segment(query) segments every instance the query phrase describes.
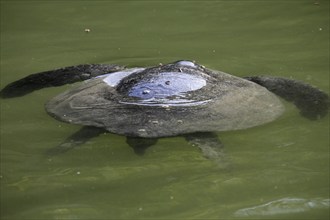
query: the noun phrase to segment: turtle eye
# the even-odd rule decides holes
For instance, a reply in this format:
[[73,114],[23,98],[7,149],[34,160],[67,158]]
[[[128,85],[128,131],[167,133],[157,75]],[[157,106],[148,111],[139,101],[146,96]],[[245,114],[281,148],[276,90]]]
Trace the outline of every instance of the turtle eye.
[[178,61],[176,64],[183,66],[193,67],[196,68],[197,66],[194,62],[190,61],[182,60],[183,61]]

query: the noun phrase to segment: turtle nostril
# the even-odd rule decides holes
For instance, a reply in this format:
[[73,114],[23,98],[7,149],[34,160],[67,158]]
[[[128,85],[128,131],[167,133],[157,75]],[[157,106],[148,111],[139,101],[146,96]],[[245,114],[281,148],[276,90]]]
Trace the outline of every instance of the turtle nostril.
[[180,60],[182,61],[179,61],[176,63],[182,66],[196,67],[196,64],[194,62],[185,60]]

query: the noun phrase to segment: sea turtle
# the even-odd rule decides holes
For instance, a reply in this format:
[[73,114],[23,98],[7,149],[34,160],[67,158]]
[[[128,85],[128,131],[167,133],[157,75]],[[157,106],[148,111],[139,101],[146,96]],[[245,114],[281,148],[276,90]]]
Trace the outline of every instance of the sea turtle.
[[127,143],[134,148],[137,153],[143,153],[144,149],[155,143],[157,138],[182,135],[191,143],[200,148],[205,156],[209,158],[218,158],[221,154],[221,145],[216,135],[210,132],[243,129],[260,125],[274,120],[282,114],[284,109],[281,101],[276,95],[294,103],[300,110],[302,115],[311,119],[316,119],[326,115],[329,107],[329,99],[328,95],[316,88],[302,82],[290,79],[266,76],[256,76],[241,78],[219,71],[209,69],[192,61],[181,60],[169,64],[146,67],[127,68],[119,65],[97,64],[78,65],[39,73],[31,75],[7,85],[1,92],[1,97],[5,98],[21,96],[38,89],[51,86],[56,86],[85,80],[82,84],[55,97],[46,103],[46,111],[52,116],[61,121],[86,126],[70,137],[56,149],[67,150],[104,131],[127,136]]

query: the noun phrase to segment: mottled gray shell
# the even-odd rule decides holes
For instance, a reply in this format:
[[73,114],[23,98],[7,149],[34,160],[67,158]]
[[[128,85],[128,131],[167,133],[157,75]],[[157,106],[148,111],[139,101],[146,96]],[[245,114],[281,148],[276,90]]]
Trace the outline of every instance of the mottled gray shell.
[[[218,71],[208,69],[187,61],[182,61],[176,63],[150,68],[135,68],[129,69],[86,81],[77,88],[65,92],[55,97],[46,104],[46,109],[49,114],[60,120],[70,123],[89,126],[102,127],[113,133],[129,136],[146,137],[151,138],[155,137],[174,136],[187,133],[217,131],[223,131],[243,129],[263,124],[272,121],[282,114],[284,109],[279,99],[265,88],[247,80]],[[161,93],[154,97],[141,98],[140,96],[148,95],[153,86],[155,80],[160,90],[170,93],[165,95]],[[168,91],[165,87],[170,84],[174,86]],[[131,95],[136,91],[140,92],[142,88],[141,95]],[[147,78],[147,88],[141,87]],[[181,83],[186,86],[177,88]],[[179,88],[183,91],[176,92]]]

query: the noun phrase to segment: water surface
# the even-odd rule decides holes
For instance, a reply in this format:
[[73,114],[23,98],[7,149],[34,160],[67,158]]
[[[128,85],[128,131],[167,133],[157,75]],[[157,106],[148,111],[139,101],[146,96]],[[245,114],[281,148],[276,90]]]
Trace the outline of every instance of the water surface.
[[[63,90],[73,87],[69,85],[58,88],[47,88],[19,98],[1,100],[1,219],[245,219],[329,219],[329,116],[317,121],[311,121],[300,116],[296,108],[289,103],[285,103],[287,110],[279,120],[266,125],[246,130],[218,134],[225,147],[227,162],[222,166],[204,158],[199,151],[188,144],[180,137],[162,139],[142,156],[135,155],[122,136],[111,134],[105,134],[91,140],[83,146],[60,155],[49,157],[45,152],[58,144],[81,127],[56,121],[45,113],[43,103]],[[1,1],[1,88],[11,82],[35,72],[84,63],[113,63],[130,66],[144,66],[184,59],[195,60],[209,68],[218,69],[239,76],[255,74],[265,74],[289,77],[305,81],[329,93],[329,2],[308,0],[292,1],[251,1]]]

